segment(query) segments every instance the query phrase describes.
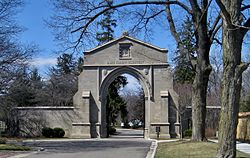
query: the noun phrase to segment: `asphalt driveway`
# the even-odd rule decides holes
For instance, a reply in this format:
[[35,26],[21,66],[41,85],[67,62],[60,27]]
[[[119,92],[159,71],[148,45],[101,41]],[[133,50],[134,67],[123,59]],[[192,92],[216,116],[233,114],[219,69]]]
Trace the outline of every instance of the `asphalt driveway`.
[[32,147],[35,152],[25,156],[21,156],[19,157],[32,158],[101,158],[99,157],[106,158],[111,158],[115,157],[122,158],[145,158],[150,147],[151,141],[143,139],[119,139],[111,139],[79,140],[75,140],[59,141],[61,140],[53,141],[36,141],[24,142],[23,145]]

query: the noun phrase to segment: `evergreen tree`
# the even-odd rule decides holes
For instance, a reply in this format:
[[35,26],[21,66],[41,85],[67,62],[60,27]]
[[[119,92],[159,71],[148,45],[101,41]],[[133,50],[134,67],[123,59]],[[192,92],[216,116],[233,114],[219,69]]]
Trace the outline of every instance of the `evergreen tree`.
[[[44,90],[43,97],[44,103],[45,105],[54,106],[73,106],[73,95],[76,93],[77,89],[77,77],[81,71],[83,62],[83,58],[79,58],[77,62],[73,57],[73,54],[67,54],[65,53],[63,54],[57,58],[57,62],[56,66],[51,68],[50,71],[50,78],[48,82],[47,80],[46,87]],[[45,100],[44,98],[49,98]]]
[[[114,19],[112,19],[112,15],[114,14],[114,10],[111,10],[106,12],[103,14],[103,18],[100,22],[96,23],[100,26],[101,26],[101,32],[97,32],[96,37],[97,40],[99,45],[103,44],[110,41],[114,39],[114,32],[113,27],[114,29],[117,25],[116,22],[118,22]],[[113,3],[113,1],[112,0],[109,0],[105,2],[109,4],[107,5],[112,5]]]
[[82,57],[79,57],[77,61],[77,72],[78,76],[83,70],[83,67],[84,61]]
[[81,73],[82,69],[83,62],[84,62],[82,57],[79,57],[76,61],[72,54],[63,53],[63,54],[58,57],[57,59],[57,63],[55,67],[52,67],[51,71],[56,74],[59,75],[73,74],[78,75]]
[[180,31],[180,36],[182,39],[182,43],[186,46],[184,47],[188,50],[188,54],[186,54],[178,49],[177,48],[176,54],[176,58],[175,56],[174,61],[176,65],[174,73],[174,80],[181,83],[187,82],[188,83],[192,83],[194,79],[195,75],[195,72],[193,67],[192,66],[191,61],[193,61],[197,58],[195,57],[196,53],[195,40],[193,36],[194,35],[194,31],[193,24],[190,18],[188,16],[183,26],[183,28],[181,32]]
[[69,74],[74,72],[75,71],[76,63],[74,60],[73,55],[71,54],[67,54],[65,53],[63,54],[57,58],[57,64],[55,69],[56,69],[59,74]]
[[240,104],[240,111],[243,112],[250,112],[250,94],[247,99]]
[[[119,96],[119,90],[120,88],[125,86],[127,83],[126,77],[122,76],[118,76],[111,84],[108,90],[107,101],[107,120],[109,125],[114,125],[116,124],[116,120],[120,113],[123,122],[127,121],[126,120],[127,114],[126,102]],[[97,39],[99,45],[103,44],[110,41],[114,39],[114,32],[113,28],[117,27],[116,20],[111,18],[114,13],[114,10],[111,10],[106,12],[103,15],[103,19],[99,22],[98,23],[99,26],[101,26],[101,31],[96,33],[96,41]],[[113,0],[109,0],[105,2],[109,5],[113,4]]]
[[31,77],[29,77],[30,79],[29,78],[31,85],[32,88],[37,90],[41,89],[43,84],[42,79],[42,78],[39,73],[37,68],[33,68],[31,71],[29,76]]
[[41,81],[41,76],[40,76],[37,68],[33,68],[31,71],[30,76],[30,80],[33,81]]
[[127,111],[126,107],[126,103],[119,95],[119,89],[127,84],[127,80],[126,77],[122,76],[118,76],[111,84],[108,90],[107,103],[107,116],[108,124],[111,125],[111,124],[114,125],[116,124],[116,120],[119,115],[120,112],[122,120],[124,122],[126,122],[126,117],[128,112]]
[[19,73],[18,77],[13,81],[8,91],[8,93],[5,97],[6,104],[9,104],[9,106],[14,107],[19,106],[17,107],[24,106],[34,106],[36,105],[35,98],[35,92],[33,88],[31,88],[31,82],[30,77],[27,71],[27,69],[25,66]]

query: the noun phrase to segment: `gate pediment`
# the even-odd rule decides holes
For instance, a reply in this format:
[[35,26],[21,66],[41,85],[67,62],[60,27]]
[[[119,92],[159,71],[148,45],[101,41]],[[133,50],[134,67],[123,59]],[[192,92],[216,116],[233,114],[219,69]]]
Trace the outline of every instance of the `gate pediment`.
[[84,57],[84,66],[93,65],[126,65],[157,64],[166,64],[167,58],[167,50],[152,45],[148,43],[143,42],[137,39],[127,36],[123,36],[119,38],[111,41],[86,52],[85,50]]

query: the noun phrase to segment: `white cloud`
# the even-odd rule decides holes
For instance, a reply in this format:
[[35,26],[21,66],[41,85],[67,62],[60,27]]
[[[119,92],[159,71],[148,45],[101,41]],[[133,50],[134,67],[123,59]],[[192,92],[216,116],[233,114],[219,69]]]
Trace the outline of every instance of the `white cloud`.
[[55,65],[57,62],[56,58],[37,58],[33,59],[30,63],[31,65],[36,66],[44,66]]

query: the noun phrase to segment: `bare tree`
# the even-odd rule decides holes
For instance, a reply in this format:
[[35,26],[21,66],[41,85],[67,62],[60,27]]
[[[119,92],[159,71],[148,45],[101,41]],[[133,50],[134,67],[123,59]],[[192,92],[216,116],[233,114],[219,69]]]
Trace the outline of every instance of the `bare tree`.
[[27,64],[27,60],[29,59],[31,55],[34,51],[34,47],[29,47],[25,48],[25,47],[19,45],[16,38],[17,34],[21,32],[23,29],[16,23],[15,18],[16,14],[20,11],[20,9],[23,5],[23,0],[0,0],[0,94],[5,93],[6,93],[6,89],[8,86],[10,82],[15,76],[15,74],[20,67],[23,67],[24,64]]
[[139,120],[144,123],[144,114],[145,116],[144,107],[145,106],[144,99],[144,93],[142,88],[140,87],[138,87],[138,89],[133,91],[124,89],[121,96],[125,100],[128,113],[128,121],[137,120]]
[[0,119],[5,121],[8,120],[8,116],[9,112],[12,107],[12,104],[7,104],[10,103],[6,101],[6,95],[8,95],[10,87],[19,76],[24,67],[28,64],[28,60],[31,58],[32,54],[37,51],[36,47],[32,46],[24,46],[18,43],[17,35],[23,30],[16,22],[16,16],[18,12],[19,12],[23,5],[23,0],[0,0],[0,115]]
[[211,66],[212,64],[213,69],[210,75],[209,79],[207,99],[208,101],[207,105],[210,106],[220,106],[221,90],[222,75],[223,71],[223,63],[222,59],[221,54],[219,51],[215,50],[217,52],[213,52],[213,55],[210,56]]
[[247,96],[250,95],[250,70],[249,68],[243,73],[242,80],[242,92],[241,99],[242,101],[246,100]]
[[242,80],[242,74],[247,68],[250,63],[246,63],[242,62],[241,58],[242,48],[242,44],[245,36],[250,28],[250,15],[247,15],[245,11],[250,9],[249,1],[237,0],[216,0],[217,3],[221,10],[221,14],[223,21],[222,31],[223,57],[223,79],[222,84],[221,111],[219,133],[219,149],[217,153],[217,157],[226,157],[231,158],[236,157],[236,129],[238,121],[238,117],[240,96]]
[[45,81],[39,93],[38,99],[40,103],[39,104],[43,106],[73,106],[73,95],[76,93],[77,89],[77,77],[80,73],[82,69],[81,67],[83,60],[79,57],[77,61],[73,56],[73,54],[70,54],[64,53],[57,58],[57,65],[49,69],[49,79]]
[[189,123],[188,120],[190,118],[186,117],[186,116],[188,112],[188,107],[190,107],[192,103],[192,84],[188,83],[174,83],[174,89],[180,97],[179,100],[179,107],[171,107],[176,111],[179,113],[180,121],[181,125],[180,128],[181,126],[180,132],[181,130],[181,138],[183,138],[183,132],[184,122]]

